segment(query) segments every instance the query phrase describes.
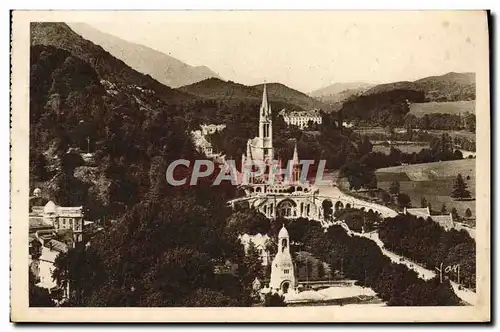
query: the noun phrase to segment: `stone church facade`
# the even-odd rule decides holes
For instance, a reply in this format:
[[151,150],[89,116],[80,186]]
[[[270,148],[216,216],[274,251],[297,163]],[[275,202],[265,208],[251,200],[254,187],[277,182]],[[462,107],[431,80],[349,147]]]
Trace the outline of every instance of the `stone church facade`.
[[277,165],[281,168],[281,161],[275,161],[273,141],[272,110],[267,98],[266,86],[264,86],[261,106],[259,110],[259,136],[248,140],[246,154],[242,154],[242,167],[250,167],[255,161],[264,162],[267,171],[262,176],[249,179],[248,183],[241,186],[245,189],[246,196],[243,200],[247,201],[251,207],[255,208],[269,218],[273,219],[279,216],[287,218],[295,218],[302,217],[314,219],[321,219],[323,213],[322,204],[317,197],[318,193],[307,181],[300,179],[300,170],[299,158],[296,145],[290,163],[289,172],[286,176],[278,177],[271,185],[268,180],[272,169]]

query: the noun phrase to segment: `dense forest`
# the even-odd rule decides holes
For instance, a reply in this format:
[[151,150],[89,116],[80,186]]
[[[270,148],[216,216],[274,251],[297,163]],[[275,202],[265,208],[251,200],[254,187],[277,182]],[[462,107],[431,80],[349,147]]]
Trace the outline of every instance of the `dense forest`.
[[410,113],[410,103],[417,103],[425,101],[424,93],[420,91],[399,89],[367,94],[366,95],[354,96],[345,101],[340,111],[346,120],[355,122],[359,126],[368,126],[366,127],[380,126],[390,128],[391,130],[397,127],[403,127],[409,130],[415,129],[424,130],[460,130],[465,129],[471,132],[475,132],[476,120],[474,114],[468,113],[462,115],[458,114],[433,113],[418,117]]
[[[387,218],[380,224],[379,229],[380,238],[388,249],[411,259],[434,271],[442,262],[444,267],[460,264],[460,281],[467,287],[475,289],[476,272],[475,268],[476,256],[475,250],[476,244],[466,231],[458,231],[454,229],[447,231],[431,220],[427,220],[409,215],[401,215],[394,218]],[[456,282],[458,277],[457,273],[451,273],[447,276]]]
[[[323,123],[303,132],[296,126],[287,126],[281,116],[273,111],[273,145],[275,149],[275,157],[284,161],[291,159],[295,142],[297,146],[299,158],[316,161],[311,170],[317,165],[319,160],[326,160],[326,167],[330,169],[337,169],[350,160],[356,159],[366,153],[361,136],[349,129],[339,127],[337,115],[333,113],[327,114],[323,113]],[[221,132],[210,135],[210,139],[216,151],[225,154],[228,159],[235,159],[237,163],[241,161],[241,155],[246,152],[246,146],[248,139],[258,136],[259,115],[258,110],[260,103],[252,105],[242,105],[224,116],[226,128]]]
[[[345,277],[357,280],[359,285],[365,285],[372,288],[378,295],[391,306],[409,306],[458,305],[461,301],[454,293],[448,281],[440,282],[439,277],[426,281],[420,279],[416,272],[408,269],[405,265],[392,263],[372,240],[349,235],[341,226],[330,227],[326,233],[318,222],[302,218],[290,220],[278,219],[272,222],[259,216],[257,211],[243,209],[237,212],[238,216],[232,219],[235,221],[234,228],[249,234],[268,234],[271,238],[275,237],[283,224],[287,227],[291,241],[291,252],[306,251],[312,254],[317,258],[329,264],[334,270],[343,272]],[[346,210],[346,214],[354,214],[355,210]],[[243,220],[247,221],[239,224],[235,220]],[[373,216],[372,220],[378,222],[378,218]],[[273,252],[272,243],[269,249]]]
[[405,116],[410,111],[409,104],[413,102],[423,102],[425,99],[424,93],[419,91],[399,89],[355,97],[351,98],[344,102],[343,106],[340,111],[345,119],[349,121],[355,121],[360,125],[366,124],[370,126],[388,126],[395,127],[403,125]]
[[[214,267],[222,261],[240,262],[242,258],[241,246],[231,234],[223,231],[230,210],[226,205],[227,199],[235,195],[233,186],[212,187],[210,179],[195,186],[172,188],[165,182],[165,170],[169,162],[181,158],[192,160],[200,158],[191,141],[184,115],[193,99],[183,100],[185,95],[170,89],[110,58],[99,47],[71,50],[72,45],[87,45],[60,24],[49,23],[36,26],[34,38],[38,42],[31,47],[30,98],[30,186],[41,187],[44,196],[63,206],[85,206],[85,218],[100,223],[105,230],[91,239],[90,245],[75,248],[57,258],[54,275],[59,285],[71,284],[71,296],[69,306],[145,306],[250,305],[248,268],[243,260],[237,277],[227,279],[214,273]],[[58,37],[66,33],[75,38],[74,43],[64,42],[65,49],[39,44],[40,40],[55,44],[54,40],[45,38],[54,31]],[[34,306],[47,304],[46,298],[37,287],[32,287]],[[101,61],[99,65],[85,57],[99,53]],[[93,161],[83,160],[83,152],[91,152]]]
[[401,89],[419,91],[424,93],[426,101],[452,101],[475,100],[476,92],[475,77],[475,73],[462,73],[450,72],[440,76],[432,76],[423,78],[412,82],[404,81],[377,85],[366,91],[365,95],[373,94]]

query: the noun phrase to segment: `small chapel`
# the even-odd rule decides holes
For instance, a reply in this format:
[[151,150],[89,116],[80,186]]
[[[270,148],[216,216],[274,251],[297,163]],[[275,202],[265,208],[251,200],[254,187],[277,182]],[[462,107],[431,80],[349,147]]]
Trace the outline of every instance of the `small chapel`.
[[276,291],[285,294],[295,289],[296,283],[294,267],[290,250],[290,243],[289,234],[286,228],[283,225],[278,235],[278,251],[272,262],[271,269],[270,283],[269,286],[272,291]]

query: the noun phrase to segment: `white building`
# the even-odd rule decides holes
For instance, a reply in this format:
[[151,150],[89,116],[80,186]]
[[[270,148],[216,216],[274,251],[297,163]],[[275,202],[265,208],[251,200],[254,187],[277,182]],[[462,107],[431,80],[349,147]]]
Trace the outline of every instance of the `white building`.
[[226,128],[226,125],[224,124],[217,125],[215,124],[203,124],[199,127],[201,127],[202,135],[206,135],[213,134],[216,132],[222,131],[222,130]]
[[291,254],[290,253],[290,243],[289,234],[285,227],[283,226],[278,235],[278,251],[272,262],[271,271],[270,285],[271,290],[278,291],[284,294],[291,290],[295,290],[296,283],[293,263]]
[[430,210],[427,206],[426,208],[404,208],[404,214],[410,214],[415,216],[418,218],[422,218],[426,219],[430,217],[433,221],[437,223],[447,231],[451,230],[456,228],[454,223],[453,218],[451,213],[443,215],[431,215]]
[[57,206],[54,202],[50,201],[44,206],[33,206],[32,211],[29,216],[31,229],[31,224],[40,223],[49,227],[53,227],[56,232],[64,230],[71,230],[73,234],[73,239],[74,243],[83,241],[83,206],[73,207],[65,207]]
[[191,132],[192,139],[194,144],[199,152],[204,153],[208,158],[213,158],[218,155],[214,153],[212,144],[207,140],[206,136],[221,131],[227,126],[223,124],[218,125],[212,124],[203,124],[200,126],[201,130],[196,130]]
[[283,117],[284,120],[287,125],[293,125],[298,126],[302,130],[308,126],[309,122],[312,122],[316,124],[322,124],[322,118],[319,110],[315,109],[314,110],[308,111],[290,112],[286,112],[286,110],[282,110],[280,113]]

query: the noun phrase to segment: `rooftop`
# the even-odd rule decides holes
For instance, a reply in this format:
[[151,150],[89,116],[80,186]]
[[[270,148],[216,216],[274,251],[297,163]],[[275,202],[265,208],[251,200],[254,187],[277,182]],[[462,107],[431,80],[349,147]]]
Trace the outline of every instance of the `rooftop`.
[[454,224],[453,219],[451,214],[447,215],[441,215],[431,216],[432,220],[437,223],[441,226],[446,229],[454,228]]
[[426,218],[431,216],[430,211],[428,207],[424,208],[407,208],[405,209],[406,213],[419,217],[423,217]]

